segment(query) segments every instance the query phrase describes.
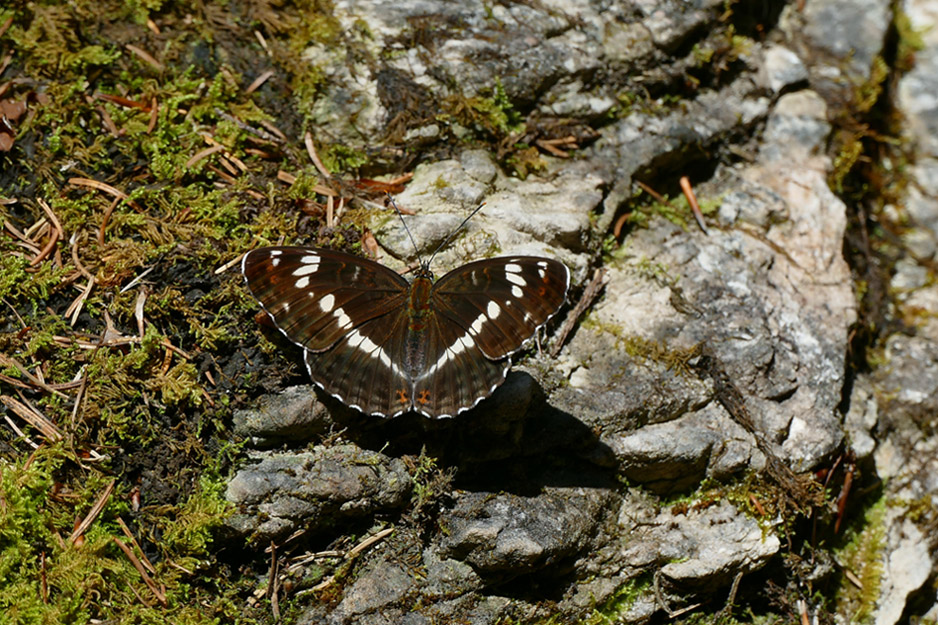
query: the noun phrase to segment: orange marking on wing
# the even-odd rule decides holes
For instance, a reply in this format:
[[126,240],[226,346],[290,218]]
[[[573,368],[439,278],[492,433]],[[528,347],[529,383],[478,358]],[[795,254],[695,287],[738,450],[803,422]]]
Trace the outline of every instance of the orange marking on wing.
[[409,404],[409,398],[407,393],[405,389],[398,389],[396,392],[398,396],[398,402],[403,405]]
[[417,401],[422,405],[426,405],[430,400],[430,393],[427,389],[420,391]]

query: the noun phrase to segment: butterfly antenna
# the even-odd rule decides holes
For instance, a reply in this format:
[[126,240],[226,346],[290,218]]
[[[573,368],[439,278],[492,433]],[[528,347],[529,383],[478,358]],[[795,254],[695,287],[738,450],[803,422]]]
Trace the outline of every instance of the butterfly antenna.
[[438,246],[431,256],[428,265],[431,263],[439,251],[445,247],[454,237],[460,230],[462,230],[472,217],[477,213],[485,206],[485,202],[483,202],[469,214],[456,229],[452,231],[448,237]]
[[406,222],[403,217],[403,215],[390,193],[386,193],[387,197],[393,207],[397,213],[401,220],[404,228],[415,249],[415,253],[421,266],[425,266],[420,256],[418,247],[411,232],[407,226]]

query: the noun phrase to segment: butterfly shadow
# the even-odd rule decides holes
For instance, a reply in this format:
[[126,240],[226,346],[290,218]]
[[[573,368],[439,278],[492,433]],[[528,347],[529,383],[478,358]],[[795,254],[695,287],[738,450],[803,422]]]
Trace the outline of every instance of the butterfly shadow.
[[572,415],[548,404],[543,390],[533,376],[523,371],[512,371],[492,396],[455,418],[434,420],[415,413],[408,413],[392,419],[383,419],[363,414],[320,392],[320,399],[327,405],[337,428],[343,430],[343,436],[362,447],[397,457],[426,455],[435,459],[437,468],[453,472],[455,488],[473,491],[508,492],[520,495],[536,495],[545,487],[617,487],[614,454],[588,426]]

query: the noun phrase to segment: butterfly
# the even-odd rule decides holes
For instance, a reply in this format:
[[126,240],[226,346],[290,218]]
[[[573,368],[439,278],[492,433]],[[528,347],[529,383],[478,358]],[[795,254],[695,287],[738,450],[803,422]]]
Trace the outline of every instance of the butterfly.
[[246,253],[241,266],[249,290],[285,337],[303,348],[308,374],[318,386],[350,406],[367,414],[391,417],[413,410],[431,418],[448,418],[468,410],[493,393],[505,379],[513,356],[563,305],[570,283],[569,269],[558,260],[529,256],[508,256],[469,262],[435,280],[428,263],[422,263],[411,281],[375,261],[337,251],[310,247],[263,247]]

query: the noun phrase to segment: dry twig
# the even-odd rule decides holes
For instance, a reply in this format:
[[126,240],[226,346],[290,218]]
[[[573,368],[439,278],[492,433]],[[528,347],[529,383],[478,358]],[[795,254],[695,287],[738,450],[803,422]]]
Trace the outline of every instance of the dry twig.
[[704,218],[689,180],[688,176],[682,176],[679,181],[683,192],[691,208],[693,214],[698,225],[704,233],[704,234],[709,235],[709,231],[704,220]]
[[[346,562],[350,562],[362,552],[369,547],[392,533],[394,528],[386,528],[367,538],[357,545],[346,554]],[[335,580],[335,576],[333,575],[322,582],[311,588],[296,594],[299,596],[313,592],[317,592],[325,589],[332,585]]]
[[116,480],[112,480],[107,486],[103,492],[84,518],[77,526],[69,537],[67,542],[74,543],[86,531],[103,510],[113,491]]
[[567,317],[548,353],[553,358],[557,356],[565,343],[567,338],[582,315],[592,304],[601,292],[606,282],[606,270],[603,268],[597,268],[594,272],[593,277],[574,308]]
[[34,386],[63,398],[68,398],[68,396],[49,385],[39,378],[28,371],[25,367],[12,357],[0,353],[0,365],[7,367],[11,366],[15,368]]
[[125,554],[140,574],[147,586],[159,602],[164,608],[167,604],[165,594],[162,589],[158,587],[131,549],[124,544],[121,540],[116,537],[111,538]]
[[125,44],[125,48],[136,55],[142,60],[151,66],[159,72],[164,71],[164,66],[148,53],[140,48],[131,44]]

